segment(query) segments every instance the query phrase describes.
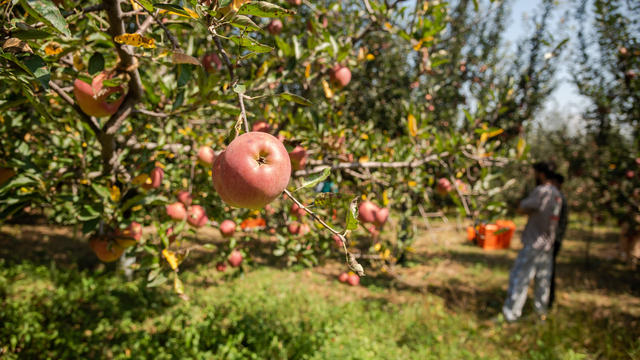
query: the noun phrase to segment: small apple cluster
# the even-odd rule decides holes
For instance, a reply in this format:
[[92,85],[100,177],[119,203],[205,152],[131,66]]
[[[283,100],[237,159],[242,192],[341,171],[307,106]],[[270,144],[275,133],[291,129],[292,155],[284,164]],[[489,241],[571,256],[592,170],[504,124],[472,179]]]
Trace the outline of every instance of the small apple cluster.
[[367,224],[372,224],[366,228],[371,234],[373,238],[377,238],[383,226],[386,222],[389,216],[389,208],[381,208],[372,202],[367,200],[359,204],[358,212],[359,210],[358,218],[361,222]]
[[198,228],[205,226],[208,222],[208,218],[205,209],[199,205],[192,205],[192,195],[187,191],[180,191],[177,196],[178,201],[175,202],[166,206],[166,214],[172,219],[176,221],[182,221],[186,219],[191,226]]
[[338,277],[338,281],[342,283],[347,283],[352,286],[355,286],[359,285],[360,279],[360,277],[356,274],[352,272],[347,273],[343,271]]

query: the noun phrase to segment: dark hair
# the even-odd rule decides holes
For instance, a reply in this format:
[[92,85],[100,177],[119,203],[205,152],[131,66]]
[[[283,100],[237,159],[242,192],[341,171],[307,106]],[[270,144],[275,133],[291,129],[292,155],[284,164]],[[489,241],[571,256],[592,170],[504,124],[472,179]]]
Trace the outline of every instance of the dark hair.
[[537,162],[533,164],[533,169],[538,172],[543,173],[547,178],[551,178],[554,176],[556,167],[554,163],[552,162]]
[[555,181],[556,182],[561,185],[563,184],[565,179],[564,176],[559,173],[554,172],[551,176],[551,180]]

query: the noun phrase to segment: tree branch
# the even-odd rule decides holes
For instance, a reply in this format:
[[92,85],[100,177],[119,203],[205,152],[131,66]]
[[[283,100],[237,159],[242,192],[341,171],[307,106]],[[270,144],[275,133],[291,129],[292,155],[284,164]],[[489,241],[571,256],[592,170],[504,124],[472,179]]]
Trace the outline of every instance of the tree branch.
[[169,30],[164,23],[158,19],[156,14],[159,13],[153,14],[153,13],[149,11],[140,4],[138,0],[134,0],[138,5],[142,6],[145,11],[153,18],[158,25],[162,28],[172,44],[173,48],[174,51],[180,48],[179,44],[176,38],[175,37]]
[[346,162],[334,164],[326,164],[314,167],[314,168],[306,170],[299,170],[294,173],[295,176],[304,176],[322,172],[325,168],[329,168],[332,170],[355,169],[386,168],[412,168],[419,167],[429,162],[436,161],[443,157],[447,156],[448,152],[444,152],[439,154],[430,155],[422,159],[408,161],[390,162],[362,162],[364,163],[356,162]]

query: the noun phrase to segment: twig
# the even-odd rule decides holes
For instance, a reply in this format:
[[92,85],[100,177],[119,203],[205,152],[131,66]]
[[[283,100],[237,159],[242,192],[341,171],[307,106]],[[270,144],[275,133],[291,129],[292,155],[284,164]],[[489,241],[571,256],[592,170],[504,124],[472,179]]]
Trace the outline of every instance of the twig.
[[137,33],[141,35],[145,33],[150,26],[154,21],[154,19],[152,16],[148,16],[145,20],[140,26],[136,32]]
[[241,115],[243,119],[245,129],[246,133],[250,131],[248,122],[245,109],[244,103],[243,98],[244,100],[244,95],[242,94],[238,94],[239,98],[239,102],[241,109]]
[[346,239],[345,235],[341,233],[334,229],[323,220],[320,217],[294,197],[289,190],[285,189],[284,188],[284,192],[287,196],[290,199],[297,205],[305,211],[316,221],[331,232],[334,235],[338,236],[342,242],[345,253],[346,261],[350,268],[356,272],[357,272],[360,277],[365,275],[361,265],[357,263],[354,255],[349,252],[346,246]]
[[98,124],[95,119],[85,114],[69,95],[61,88],[57,84],[50,80],[49,85],[59,96],[73,107],[76,112],[80,115],[82,120],[88,125],[97,136],[99,135],[101,131]]
[[421,166],[429,162],[439,160],[439,158],[447,156],[449,152],[444,152],[439,154],[430,155],[422,159],[408,161],[388,162],[346,162],[334,164],[328,164],[317,166],[311,169],[305,170],[300,170],[295,172],[294,176],[304,176],[319,173],[328,167],[332,170],[353,169],[389,168],[413,168]]
[[[460,189],[458,185],[456,184],[455,179],[449,167],[444,161],[440,160],[440,164],[445,168],[446,168],[450,175],[450,180],[456,191],[463,205],[465,211],[465,215],[468,216],[472,216],[466,200]],[[474,221],[475,223],[475,218]]]
[[133,110],[133,113],[140,113],[146,115],[160,118],[164,118],[169,117],[169,115],[164,113],[160,113],[144,109],[137,109]]
[[209,31],[213,34],[214,38],[214,42],[227,67],[228,68],[231,81],[233,81],[234,77],[235,77],[234,72],[233,65],[232,65],[226,52],[222,45],[214,26],[210,26]]

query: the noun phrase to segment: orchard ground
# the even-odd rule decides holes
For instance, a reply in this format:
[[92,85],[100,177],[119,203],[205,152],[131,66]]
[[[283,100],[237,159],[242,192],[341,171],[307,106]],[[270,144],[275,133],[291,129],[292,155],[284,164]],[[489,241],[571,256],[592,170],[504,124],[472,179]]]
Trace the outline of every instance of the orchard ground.
[[436,224],[436,230],[428,232],[424,228],[406,267],[396,269],[396,276],[370,270],[358,288],[339,283],[336,276],[346,268],[336,253],[336,259],[314,269],[278,267],[276,259],[256,254],[244,273],[235,270],[218,273],[203,244],[224,241],[215,229],[201,230],[188,246],[198,248],[180,265],[188,301],[182,301],[167,287],[145,288],[142,279],[129,282],[98,262],[84,239],[74,239],[69,228],[42,226],[4,226],[0,228],[0,358],[62,358],[78,356],[88,358],[215,358],[422,359],[500,358],[509,359],[634,359],[640,358],[640,273],[628,270],[617,258],[617,228],[597,227],[593,230],[573,218],[559,261],[557,306],[543,324],[533,314],[530,295],[522,322],[511,324],[494,321],[505,295],[510,268],[520,246],[519,235],[524,219],[518,219],[518,231],[509,250],[484,251],[465,242],[465,234],[453,225]]

